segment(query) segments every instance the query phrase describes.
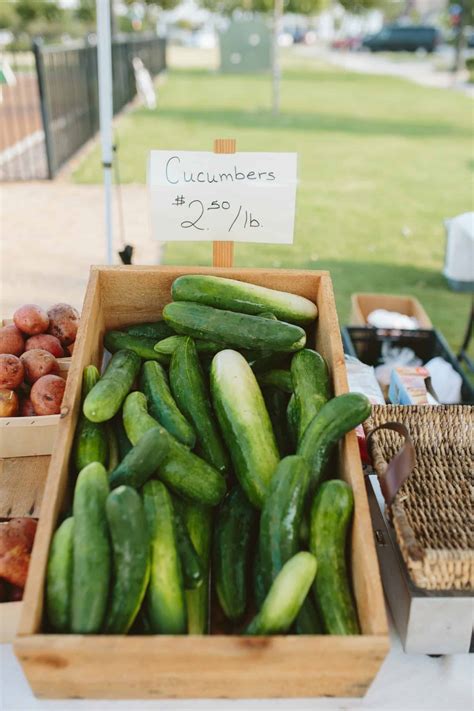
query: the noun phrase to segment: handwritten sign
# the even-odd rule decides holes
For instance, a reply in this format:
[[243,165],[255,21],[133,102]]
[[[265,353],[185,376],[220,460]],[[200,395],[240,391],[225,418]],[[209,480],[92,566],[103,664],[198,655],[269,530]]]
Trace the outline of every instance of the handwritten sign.
[[203,240],[293,244],[297,177],[297,155],[292,153],[254,153],[216,154],[209,152],[168,151],[151,151],[148,168],[148,181],[151,204],[153,236],[160,241],[199,241]]

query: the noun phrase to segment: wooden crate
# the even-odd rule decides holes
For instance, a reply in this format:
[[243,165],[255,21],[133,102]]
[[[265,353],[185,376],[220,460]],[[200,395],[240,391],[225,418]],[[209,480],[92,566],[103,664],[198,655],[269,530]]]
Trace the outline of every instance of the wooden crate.
[[[50,415],[26,417],[21,416],[0,418],[0,458],[32,457],[52,454],[59,422],[61,415],[56,415]],[[58,359],[60,376],[67,380],[71,358]]]
[[352,485],[356,502],[351,544],[353,585],[363,634],[359,636],[278,636],[262,638],[216,635],[127,637],[42,634],[44,580],[50,541],[68,490],[69,457],[79,408],[82,370],[88,363],[101,363],[103,334],[106,330],[158,318],[164,305],[170,301],[170,287],[175,277],[187,273],[216,274],[293,292],[315,300],[320,310],[315,345],[328,361],[336,395],[347,391],[344,359],[330,276],[325,272],[225,268],[167,267],[130,267],[92,268],[72,364],[63,403],[65,415],[59,425],[56,446],[52,456],[40,523],[36,538],[15,651],[35,694],[45,697],[132,698],[176,697],[221,697],[362,696],[380,667],[389,647],[384,603],[363,477],[355,434],[349,433],[339,447],[339,474]]
[[[0,519],[4,519],[20,517],[39,517],[50,457],[46,456],[37,457],[15,458],[0,460]],[[20,620],[23,601],[15,602],[0,603],[0,643],[8,643],[14,640]]]
[[390,311],[394,311],[417,319],[419,324],[419,328],[426,329],[432,329],[432,323],[422,305],[416,298],[409,296],[384,294],[380,293],[355,293],[351,295],[351,308],[350,325],[359,326],[368,326],[367,318],[370,313],[376,309],[384,309]]

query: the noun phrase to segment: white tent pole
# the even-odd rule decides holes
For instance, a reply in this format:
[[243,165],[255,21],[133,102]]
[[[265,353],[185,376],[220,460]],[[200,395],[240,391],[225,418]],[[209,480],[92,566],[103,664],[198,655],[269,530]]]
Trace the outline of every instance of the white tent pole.
[[112,122],[113,114],[113,95],[112,74],[110,4],[109,0],[96,0],[97,22],[97,41],[98,63],[100,130],[101,134],[102,158],[104,173],[105,205],[106,251],[107,264],[112,264],[113,258],[112,195],[112,170],[113,148]]

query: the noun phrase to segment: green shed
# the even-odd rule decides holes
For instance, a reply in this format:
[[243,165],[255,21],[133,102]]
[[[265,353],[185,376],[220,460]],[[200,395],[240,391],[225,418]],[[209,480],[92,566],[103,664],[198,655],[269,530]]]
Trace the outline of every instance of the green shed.
[[253,73],[269,71],[271,67],[271,31],[269,23],[264,17],[256,15],[249,19],[233,19],[227,28],[219,32],[220,56],[220,70],[224,73]]

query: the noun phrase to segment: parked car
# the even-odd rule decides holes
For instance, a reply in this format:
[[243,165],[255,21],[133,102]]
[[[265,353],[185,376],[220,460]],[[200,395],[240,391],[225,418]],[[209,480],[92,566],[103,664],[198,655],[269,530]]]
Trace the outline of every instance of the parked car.
[[331,43],[331,48],[339,50],[346,50],[355,51],[359,49],[361,45],[362,41],[361,37],[349,36],[345,37],[336,39]]
[[394,25],[383,27],[381,31],[373,35],[366,36],[363,41],[362,46],[368,48],[371,52],[382,51],[415,51],[423,49],[429,52],[433,52],[439,44],[441,37],[439,30],[432,26],[401,26]]

